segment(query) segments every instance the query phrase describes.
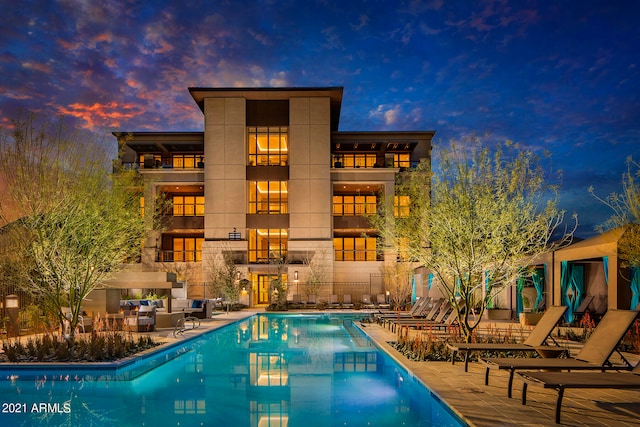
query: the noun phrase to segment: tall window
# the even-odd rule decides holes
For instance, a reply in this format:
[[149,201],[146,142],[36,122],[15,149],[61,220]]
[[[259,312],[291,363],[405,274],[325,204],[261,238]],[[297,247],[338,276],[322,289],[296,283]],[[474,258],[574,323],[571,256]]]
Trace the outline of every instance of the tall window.
[[288,193],[286,181],[251,181],[249,184],[249,203],[248,214],[284,214],[288,213]]
[[286,165],[288,162],[288,127],[248,127],[248,139],[249,165],[253,166],[272,165]]
[[286,229],[249,229],[249,263],[267,263],[274,260],[278,260],[287,255],[288,234]]
[[410,212],[410,196],[394,196],[394,217],[408,217]]
[[335,237],[334,239],[335,261],[377,261],[376,244],[376,238],[370,237]]
[[394,153],[394,167],[397,168],[409,168],[411,164],[410,161],[410,153]]
[[202,261],[202,244],[205,238],[197,237],[175,237],[173,240],[173,258],[174,262],[192,262],[196,261],[198,262]]
[[204,196],[173,196],[173,216],[204,216]]
[[376,196],[371,195],[367,196],[353,195],[333,195],[333,216],[361,216],[367,214],[375,214],[377,203]]

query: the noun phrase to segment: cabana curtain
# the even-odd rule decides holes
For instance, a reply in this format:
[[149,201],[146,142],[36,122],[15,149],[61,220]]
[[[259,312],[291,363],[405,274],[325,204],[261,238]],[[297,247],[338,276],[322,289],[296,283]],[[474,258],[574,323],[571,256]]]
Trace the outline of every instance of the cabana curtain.
[[604,256],[603,259],[603,265],[605,278],[605,282],[608,287],[608,273],[609,269],[608,262],[608,256]]
[[543,301],[544,295],[544,278],[546,275],[546,264],[544,264],[543,269],[535,269],[531,277],[534,286],[537,292],[537,296],[535,302],[534,309],[538,309]]
[[566,315],[567,322],[571,323],[574,319],[574,313],[581,303],[584,298],[584,267],[576,265],[572,262],[566,261],[561,261],[561,292],[563,305],[568,307]]
[[630,286],[631,292],[632,294],[631,299],[630,310],[634,310],[640,302],[640,267],[631,267],[632,278]]
[[417,297],[416,283],[416,279],[415,274],[412,278],[412,287],[411,300],[413,304],[416,301]]
[[518,316],[522,311],[523,313],[523,303],[522,292],[524,288],[525,284],[525,278],[523,277],[519,277],[516,281],[516,312]]

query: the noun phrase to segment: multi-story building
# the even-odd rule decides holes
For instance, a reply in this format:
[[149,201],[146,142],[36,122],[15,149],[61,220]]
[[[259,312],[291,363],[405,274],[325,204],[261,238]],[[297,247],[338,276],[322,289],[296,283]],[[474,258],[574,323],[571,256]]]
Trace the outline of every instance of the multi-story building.
[[[190,93],[204,115],[204,132],[113,132],[119,141],[122,163],[137,169],[150,184],[141,202],[141,207],[160,196],[170,202],[163,231],[151,233],[145,245],[142,261],[144,267],[156,271],[165,269],[175,272],[190,284],[189,295],[196,297],[208,296],[205,287],[197,284],[206,282],[211,263],[225,253],[232,255],[240,273],[250,284],[249,305],[269,304],[271,296],[270,282],[279,270],[284,273],[290,299],[294,294],[306,295],[311,275],[316,284],[312,292],[325,301],[331,294],[360,296],[383,293],[382,266],[396,261],[396,254],[381,251],[367,216],[375,213],[382,200],[392,200],[397,174],[421,161],[430,161],[432,131],[400,132],[342,132],[338,130],[343,91],[341,87],[299,88],[189,88]],[[396,212],[401,213],[407,199],[396,196]]]

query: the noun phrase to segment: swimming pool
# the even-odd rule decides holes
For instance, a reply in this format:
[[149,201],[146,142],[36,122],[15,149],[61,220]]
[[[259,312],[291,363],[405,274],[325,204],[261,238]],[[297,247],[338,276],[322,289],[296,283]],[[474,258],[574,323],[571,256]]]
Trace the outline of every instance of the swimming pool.
[[286,315],[261,314],[205,334],[179,347],[160,352],[146,361],[127,366],[125,376],[101,375],[96,371],[42,372],[19,379],[0,381],[1,408],[0,426],[68,425],[73,426],[231,426],[235,427],[340,426],[457,426],[465,425],[415,379],[379,350],[352,322],[352,317],[341,315]]

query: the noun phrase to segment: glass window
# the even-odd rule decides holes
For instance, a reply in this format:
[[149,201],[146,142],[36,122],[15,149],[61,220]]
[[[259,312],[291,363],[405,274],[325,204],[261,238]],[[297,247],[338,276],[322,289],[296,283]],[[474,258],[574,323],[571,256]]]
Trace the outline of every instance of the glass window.
[[173,196],[173,216],[204,216],[204,196],[189,195],[191,196]]
[[192,262],[196,261],[198,262],[202,261],[202,245],[205,238],[197,237],[175,237],[173,240],[173,258],[174,262]]
[[334,241],[335,261],[377,261],[376,244],[376,238],[372,237],[335,237]]
[[249,157],[248,161],[250,166],[277,165],[285,166],[288,162],[288,127],[248,127],[248,146]]
[[394,196],[394,217],[408,217],[410,212],[410,196]]
[[409,168],[410,166],[410,153],[394,153],[394,167],[397,168]]
[[375,153],[364,154],[346,153],[342,153],[337,155],[342,163],[342,167],[347,168],[371,168],[375,167],[377,159]]
[[288,234],[286,229],[249,229],[249,263],[267,263],[272,261],[281,259],[287,255]]
[[335,195],[333,198],[333,216],[354,216],[356,215],[361,216],[375,214],[377,207],[377,198],[373,195],[364,196],[356,195],[358,196],[350,195]]
[[251,181],[249,184],[249,203],[248,212],[251,214],[284,214],[288,213],[288,183],[285,181]]

